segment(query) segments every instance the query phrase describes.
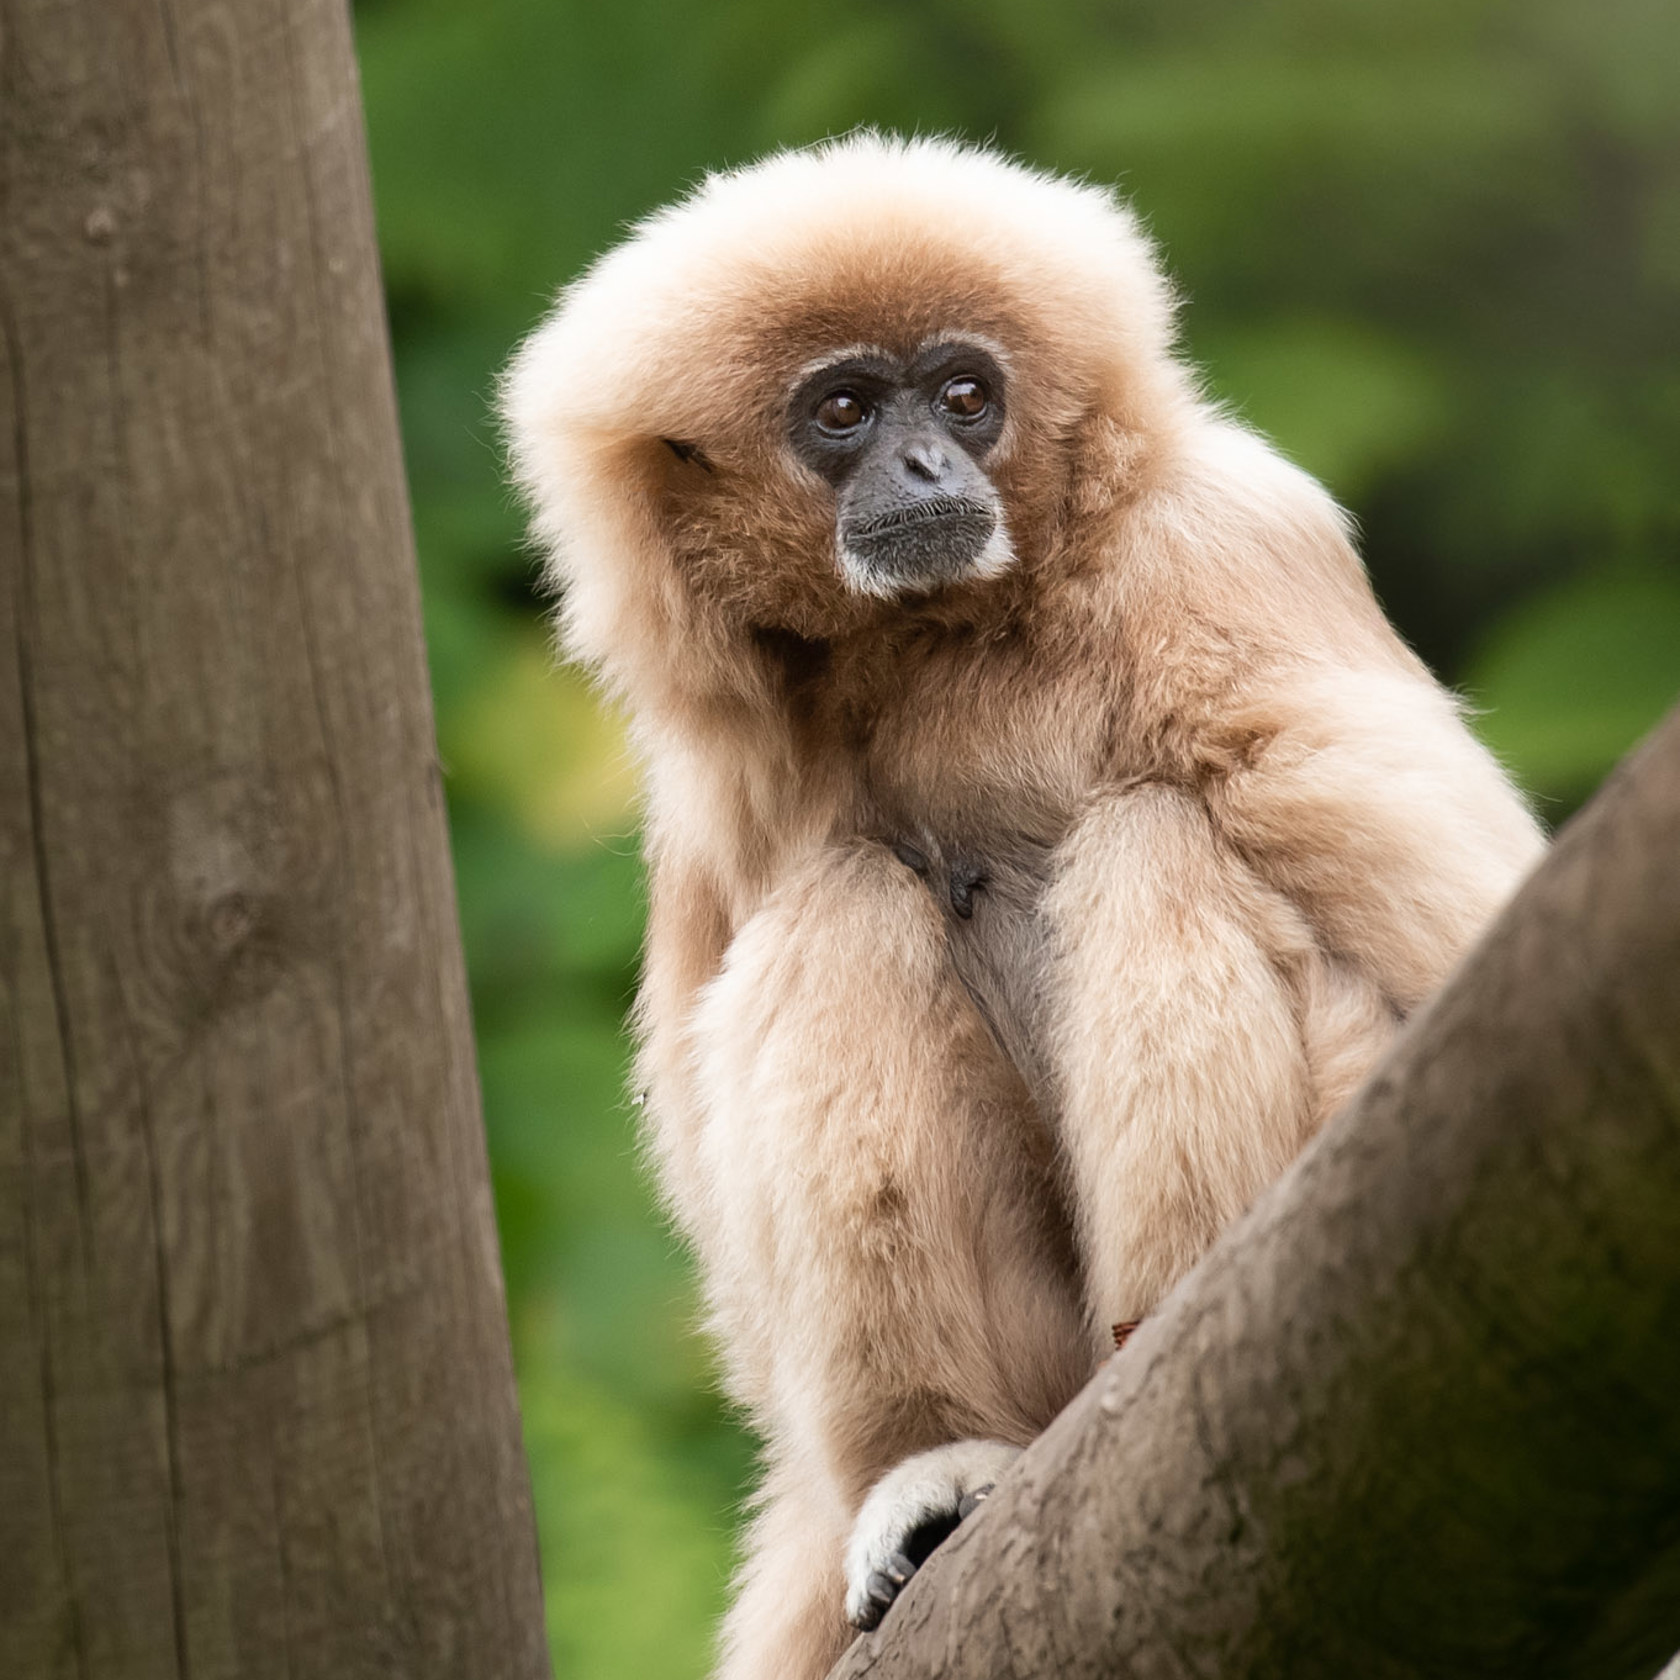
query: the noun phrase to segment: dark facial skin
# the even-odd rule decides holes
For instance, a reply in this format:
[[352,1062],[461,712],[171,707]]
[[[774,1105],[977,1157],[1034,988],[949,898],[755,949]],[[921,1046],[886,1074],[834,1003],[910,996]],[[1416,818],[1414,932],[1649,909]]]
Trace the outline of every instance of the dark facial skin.
[[789,404],[789,438],[798,459],[828,481],[836,491],[836,535],[843,566],[854,587],[885,595],[925,592],[972,575],[1000,524],[1001,501],[982,464],[1004,427],[1005,380],[994,358],[979,345],[950,340],[927,347],[906,363],[870,353],[841,359],[802,379]]

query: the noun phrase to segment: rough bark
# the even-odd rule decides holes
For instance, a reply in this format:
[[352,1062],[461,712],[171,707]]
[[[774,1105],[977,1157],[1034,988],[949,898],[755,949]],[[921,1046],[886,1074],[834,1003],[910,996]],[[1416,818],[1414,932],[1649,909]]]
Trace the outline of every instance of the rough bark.
[[33,1677],[534,1676],[547,1673],[528,1482],[522,1458],[421,637],[348,20],[343,0],[0,1],[0,1673]]
[[1575,823],[1486,940],[1358,1098],[1109,1364],[907,1591],[877,1633],[859,1641],[834,1672],[837,1680],[1057,1676],[1298,1680],[1432,1676],[1646,1680],[1680,1644],[1680,714],[1676,714]]

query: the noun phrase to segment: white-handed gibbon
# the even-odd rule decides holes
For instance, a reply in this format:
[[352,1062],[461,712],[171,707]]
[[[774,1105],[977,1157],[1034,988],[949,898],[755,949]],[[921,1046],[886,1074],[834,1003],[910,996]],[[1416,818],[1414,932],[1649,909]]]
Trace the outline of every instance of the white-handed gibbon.
[[638,1016],[651,1145],[673,1216],[696,1250],[729,1388],[763,1434],[767,1467],[720,1659],[729,1680],[818,1677],[1111,1350],[1111,1325],[1142,1318],[1338,1105],[1507,897],[1542,845],[1530,814],[1444,692],[1383,619],[1338,510],[1319,486],[1206,401],[1173,350],[1172,300],[1147,239],[1113,197],[952,143],[859,136],[709,179],[578,280],[515,360],[504,393],[516,464],[561,593],[564,642],[625,705],[645,770],[651,921]]

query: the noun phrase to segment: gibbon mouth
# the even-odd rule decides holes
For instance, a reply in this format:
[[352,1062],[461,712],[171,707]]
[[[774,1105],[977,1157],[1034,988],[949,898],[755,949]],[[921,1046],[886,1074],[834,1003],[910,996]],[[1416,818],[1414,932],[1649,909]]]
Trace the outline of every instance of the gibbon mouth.
[[967,498],[947,495],[932,497],[910,506],[899,508],[877,517],[860,521],[850,527],[848,537],[853,540],[866,540],[949,519],[974,519],[986,521],[988,533],[996,521],[993,512],[983,504]]
[[996,510],[971,499],[941,496],[867,520],[845,523],[842,546],[849,560],[881,584],[895,588],[929,588],[961,578],[975,569],[999,528]]

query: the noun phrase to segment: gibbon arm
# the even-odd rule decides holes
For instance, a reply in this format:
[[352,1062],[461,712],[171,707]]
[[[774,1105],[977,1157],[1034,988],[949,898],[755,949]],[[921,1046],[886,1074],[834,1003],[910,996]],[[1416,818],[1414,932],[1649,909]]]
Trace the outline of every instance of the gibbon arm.
[[[724,1674],[821,1674],[833,1651],[799,1654],[801,1628],[826,1628],[844,1640],[842,1557],[849,1529],[871,1485],[907,1456],[972,1436],[1021,1444],[1034,1437],[1087,1378],[1071,1256],[1058,1244],[1050,1141],[1034,1123],[1020,1079],[996,1048],[949,960],[942,916],[923,886],[884,844],[860,842],[819,850],[741,928],[695,1016],[696,1074],[703,1119],[696,1151],[700,1186],[690,1198],[711,1312],[728,1362],[726,1380],[765,1435],[771,1478],[726,1635]],[[776,1560],[793,1536],[803,1560],[796,1594]]]
[[1437,684],[1394,657],[1361,670],[1303,664],[1257,702],[1234,708],[1223,724],[1245,748],[1194,791],[1149,782],[1102,794],[1063,845],[1045,908],[1054,961],[1052,1042],[1097,1342],[1111,1322],[1142,1318],[1363,1078],[1406,1014],[1431,994],[1538,855],[1541,837],[1525,806]]
[[1159,783],[1141,783],[1101,794],[1063,844],[1043,910],[1050,942],[1051,1046],[1086,1277],[1093,1351],[1106,1352],[1112,1323],[1144,1317],[1221,1230],[1297,1153],[1313,1111],[1311,1074],[1296,1006],[1279,965],[1301,964],[1311,944],[1297,917],[1220,843],[1204,804],[1192,793]]

